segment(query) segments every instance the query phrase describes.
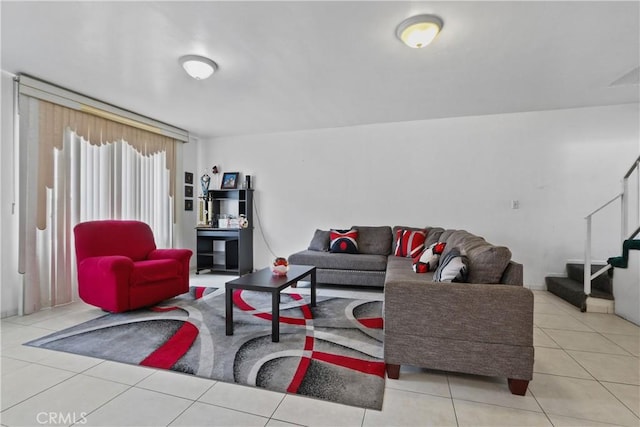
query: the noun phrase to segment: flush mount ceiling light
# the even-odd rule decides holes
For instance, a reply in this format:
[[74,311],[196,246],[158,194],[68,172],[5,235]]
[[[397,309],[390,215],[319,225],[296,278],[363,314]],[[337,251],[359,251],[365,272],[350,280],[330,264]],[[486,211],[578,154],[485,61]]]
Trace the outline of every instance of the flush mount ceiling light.
[[203,80],[211,76],[216,71],[218,67],[215,62],[208,58],[196,55],[186,55],[179,58],[179,62],[190,76],[197,80]]
[[421,48],[430,44],[439,33],[443,26],[443,22],[439,17],[432,15],[416,15],[405,20],[397,27],[396,34],[399,39],[408,46],[412,48]]

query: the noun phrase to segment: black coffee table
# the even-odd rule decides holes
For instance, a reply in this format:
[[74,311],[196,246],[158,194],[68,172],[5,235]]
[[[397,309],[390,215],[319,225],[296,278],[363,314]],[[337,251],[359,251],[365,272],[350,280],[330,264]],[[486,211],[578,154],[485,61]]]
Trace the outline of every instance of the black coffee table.
[[233,304],[232,295],[234,289],[238,289],[265,292],[271,292],[272,296],[272,342],[279,342],[279,314],[280,292],[287,287],[293,285],[306,276],[310,276],[311,280],[311,306],[316,307],[316,267],[305,265],[290,265],[290,268],[286,276],[277,276],[273,274],[269,267],[253,273],[248,274],[226,283],[225,304],[226,316],[226,335],[233,335]]

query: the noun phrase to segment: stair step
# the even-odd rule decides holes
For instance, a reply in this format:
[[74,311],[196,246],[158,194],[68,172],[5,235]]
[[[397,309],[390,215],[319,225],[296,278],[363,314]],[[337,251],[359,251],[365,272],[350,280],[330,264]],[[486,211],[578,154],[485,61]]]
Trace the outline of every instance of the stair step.
[[[591,286],[592,290],[598,290],[608,294],[612,294],[612,277],[613,270],[609,270],[608,272],[604,273],[592,280]],[[566,263],[567,274],[569,278],[581,284],[581,288],[583,287],[584,273],[584,264]],[[596,264],[598,265],[591,264],[591,274],[595,273],[605,266],[607,264]]]
[[573,305],[577,307],[582,311],[586,311],[586,299],[587,297],[584,293],[582,284],[572,279],[564,277],[546,277],[545,280],[547,286],[547,290]]
[[[587,296],[584,292],[583,283],[566,277],[547,277],[546,280],[547,290],[575,306],[584,312],[586,309],[586,304]],[[611,292],[606,292],[592,287],[591,296],[593,298],[599,298],[609,300],[614,300],[613,296]]]

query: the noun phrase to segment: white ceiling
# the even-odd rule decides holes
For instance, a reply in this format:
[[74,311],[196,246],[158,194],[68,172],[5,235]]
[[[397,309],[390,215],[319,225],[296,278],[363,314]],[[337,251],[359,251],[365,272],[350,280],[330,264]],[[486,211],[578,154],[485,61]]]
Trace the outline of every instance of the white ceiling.
[[[640,2],[626,2],[450,2],[308,2],[1,2],[1,68],[12,73],[24,73],[185,129],[200,137],[261,133],[460,116],[617,104],[640,101],[638,84],[609,85],[640,65]],[[408,49],[395,38],[395,28],[404,18],[421,13],[437,13],[444,21],[443,31],[432,45],[423,49]],[[184,54],[201,54],[219,63],[219,71],[206,81],[189,79],[177,61]],[[637,69],[630,81],[637,81]]]

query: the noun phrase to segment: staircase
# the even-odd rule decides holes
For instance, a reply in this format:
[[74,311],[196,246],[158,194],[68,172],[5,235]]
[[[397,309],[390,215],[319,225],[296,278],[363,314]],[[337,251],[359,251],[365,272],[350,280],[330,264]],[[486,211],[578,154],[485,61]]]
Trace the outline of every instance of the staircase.
[[[582,311],[587,311],[587,303],[588,297],[584,291],[584,264],[568,263],[566,266],[567,277],[546,277],[545,280],[548,291],[558,296],[568,302],[577,307]],[[610,301],[598,303],[592,299],[590,305],[593,309],[595,306],[606,307],[598,310],[594,309],[589,311],[613,312],[613,288],[612,284],[613,270],[608,270],[607,274],[603,274],[592,280],[590,297]],[[592,275],[607,265],[602,265],[591,264],[591,271]],[[607,309],[608,305],[611,309]]]
[[[585,217],[586,223],[586,233],[584,259],[584,263],[576,264],[570,263],[566,265],[567,277],[545,277],[548,290],[584,311],[591,311],[609,313],[614,313],[613,269],[622,269],[619,276],[624,276],[621,283],[626,283],[630,281],[623,272],[629,265],[629,250],[640,250],[640,240],[634,238],[640,234],[640,155],[622,179],[622,191]],[[620,201],[620,211],[621,217],[620,221],[622,256],[609,258],[606,264],[597,265],[592,262],[592,218],[608,206]],[[631,279],[631,289],[627,284],[616,289],[622,305],[640,306],[640,284],[637,279]],[[632,234],[628,234],[632,221],[637,228]]]

